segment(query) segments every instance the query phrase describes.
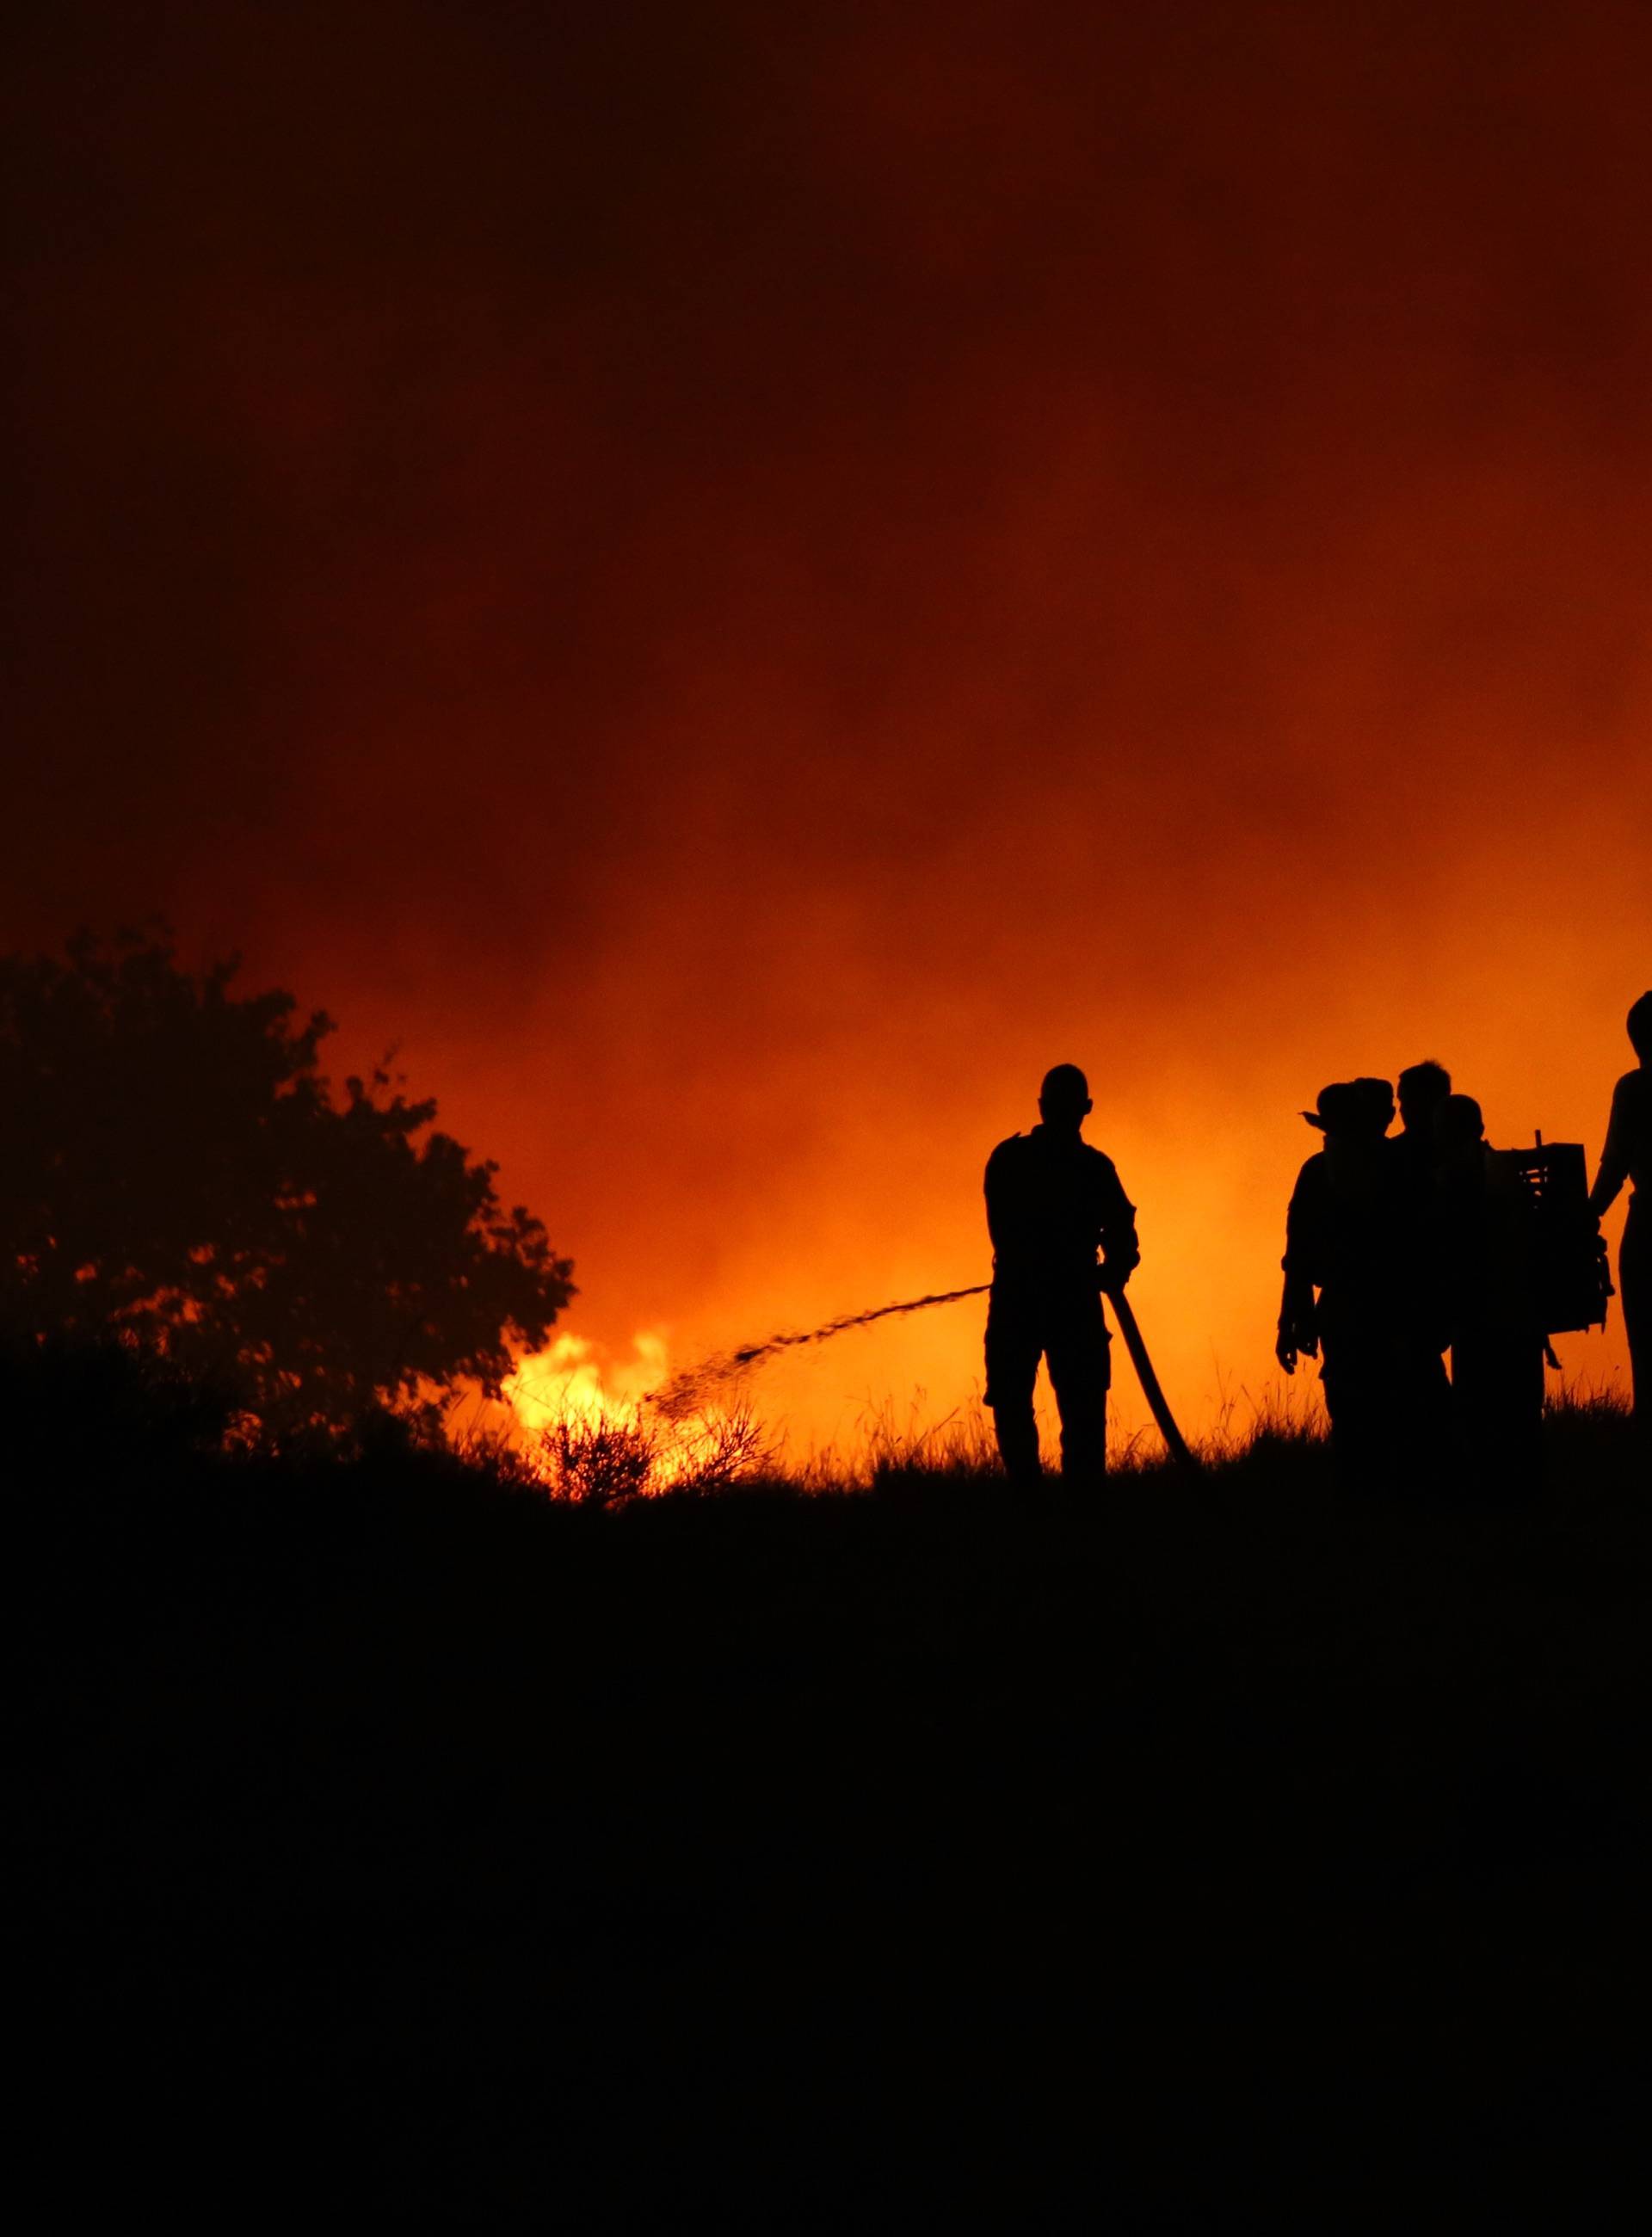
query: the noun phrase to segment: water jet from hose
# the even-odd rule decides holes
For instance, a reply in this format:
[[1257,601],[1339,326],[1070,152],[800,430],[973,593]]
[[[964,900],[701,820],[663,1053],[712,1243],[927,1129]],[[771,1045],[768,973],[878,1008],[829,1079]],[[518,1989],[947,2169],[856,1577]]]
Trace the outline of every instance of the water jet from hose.
[[[776,1354],[787,1349],[816,1343],[890,1316],[899,1316],[985,1294],[991,1284],[982,1283],[841,1316],[810,1331],[780,1331],[763,1340],[715,1355],[670,1377],[644,1400],[667,1420],[678,1420],[702,1409],[715,1395]],[[1179,1429],[1152,1364],[1133,1310],[1123,1294],[1107,1293],[1148,1406],[1173,1459],[1184,1472],[1199,1473],[1201,1466]]]

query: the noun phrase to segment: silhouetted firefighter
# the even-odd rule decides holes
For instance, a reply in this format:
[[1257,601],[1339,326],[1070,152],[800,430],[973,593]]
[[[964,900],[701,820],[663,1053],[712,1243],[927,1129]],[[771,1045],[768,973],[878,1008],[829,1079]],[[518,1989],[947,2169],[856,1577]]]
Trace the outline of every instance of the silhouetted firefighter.
[[1437,1280],[1437,1202],[1436,1115],[1452,1091],[1451,1075],[1438,1061],[1426,1059],[1401,1071],[1398,1085],[1401,1132],[1389,1142],[1398,1177],[1395,1242],[1401,1257],[1398,1295],[1395,1449],[1404,1457],[1413,1485],[1419,1488],[1449,1466],[1450,1390],[1443,1356],[1449,1343],[1449,1325]]
[[1439,1194],[1439,1250],[1451,1352],[1451,1393],[1459,1448],[1470,1488],[1497,1497],[1518,1497],[1541,1482],[1545,1331],[1543,1302],[1539,1293],[1536,1199],[1518,1154],[1497,1151],[1485,1142],[1482,1108],[1471,1096],[1453,1093],[1439,1105],[1435,1119]]
[[1620,1079],[1614,1092],[1606,1141],[1589,1203],[1597,1219],[1611,1207],[1627,1179],[1633,1189],[1619,1258],[1619,1286],[1629,1347],[1635,1422],[1644,1436],[1652,1432],[1652,991],[1639,997],[1628,1013],[1628,1032],[1639,1066]]
[[984,1176],[987,1217],[995,1256],[986,1338],[987,1404],[993,1409],[1000,1451],[1011,1481],[1026,1488],[1041,1481],[1040,1448],[1033,1402],[1040,1358],[1046,1360],[1061,1421],[1061,1473],[1069,1483],[1099,1480],[1106,1472],[1107,1395],[1110,1382],[1110,1340],[1101,1303],[1101,1290],[1120,1290],[1140,1258],[1133,1211],[1110,1159],[1081,1139],[1082,1125],[1093,1107],[1085,1075],[1077,1066],[1061,1064],[1046,1074],[1039,1099],[1041,1124],[997,1145]]
[[1426,1059],[1403,1070],[1398,1076],[1398,1108],[1402,1131],[1393,1144],[1407,1183],[1424,1201],[1432,1197],[1437,1154],[1433,1121],[1438,1108],[1453,1090],[1450,1072],[1434,1059]]
[[1385,1137],[1395,1111],[1392,1087],[1384,1080],[1363,1079],[1325,1087],[1306,1119],[1325,1135],[1325,1148],[1304,1163],[1290,1202],[1276,1356],[1287,1374],[1294,1373],[1298,1356],[1323,1354],[1322,1379],[1338,1466],[1346,1481],[1365,1488],[1387,1480],[1391,1471],[1407,1410],[1399,1401],[1417,1355],[1415,1270],[1406,1268],[1406,1243],[1414,1231],[1393,1145]]

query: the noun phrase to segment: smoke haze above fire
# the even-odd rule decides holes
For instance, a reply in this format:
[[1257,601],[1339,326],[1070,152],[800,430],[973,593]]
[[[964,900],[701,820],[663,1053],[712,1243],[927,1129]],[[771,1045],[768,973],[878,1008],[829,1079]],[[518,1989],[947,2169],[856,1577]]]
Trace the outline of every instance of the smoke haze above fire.
[[[1652,173],[1644,158],[1652,19],[1634,5],[971,7],[98,6],[59,0],[14,17],[4,136],[17,245],[7,298],[14,526],[7,540],[7,946],[164,912],[188,958],[224,951],[340,1018],[340,1069],[396,1043],[405,1068],[578,1261],[571,1330],[602,1346],[663,1329],[674,1359],[985,1275],[980,1167],[1057,1059],[1087,1067],[1103,1145],[1141,1208],[1141,1316],[1189,1422],[1267,1373],[1283,1207],[1321,1082],[1438,1054],[1484,1103],[1493,1139],[1600,1138],[1629,1001],[1652,981],[1648,512],[1652,511]],[[978,1318],[967,1305],[841,1340],[776,1378],[776,1402],[809,1434],[839,1434],[866,1396],[955,1402],[978,1372]],[[1586,1372],[1622,1363],[1617,1333],[1564,1348]]]

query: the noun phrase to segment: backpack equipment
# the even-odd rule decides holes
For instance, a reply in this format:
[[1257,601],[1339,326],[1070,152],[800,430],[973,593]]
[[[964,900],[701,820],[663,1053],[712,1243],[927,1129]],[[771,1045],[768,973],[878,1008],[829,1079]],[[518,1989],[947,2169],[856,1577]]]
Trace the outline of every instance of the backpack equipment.
[[1606,1326],[1609,1297],[1614,1294],[1605,1242],[1589,1207],[1585,1151],[1579,1144],[1544,1144],[1539,1131],[1534,1149],[1507,1151],[1508,1163],[1523,1179],[1533,1202],[1533,1283],[1543,1330],[1549,1336]]

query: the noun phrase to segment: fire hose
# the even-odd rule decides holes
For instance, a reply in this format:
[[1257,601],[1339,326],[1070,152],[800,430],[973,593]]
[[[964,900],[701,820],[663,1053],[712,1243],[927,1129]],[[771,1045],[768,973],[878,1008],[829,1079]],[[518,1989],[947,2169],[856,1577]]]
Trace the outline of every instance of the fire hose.
[[[936,1293],[841,1316],[812,1331],[781,1333],[761,1343],[742,1347],[676,1377],[651,1396],[651,1402],[666,1415],[688,1409],[709,1386],[737,1376],[765,1357],[779,1350],[819,1342],[890,1316],[898,1316],[987,1293],[991,1283],[981,1283],[949,1292]],[[1202,1474],[1201,1466],[1180,1431],[1146,1349],[1133,1310],[1120,1290],[1105,1290],[1142,1391],[1170,1455],[1180,1469],[1191,1475]]]
[[1155,1422],[1173,1460],[1182,1470],[1191,1473],[1199,1473],[1200,1465],[1184,1439],[1172,1413],[1148,1353],[1134,1313],[1122,1290],[1107,1292],[1140,1384]]

